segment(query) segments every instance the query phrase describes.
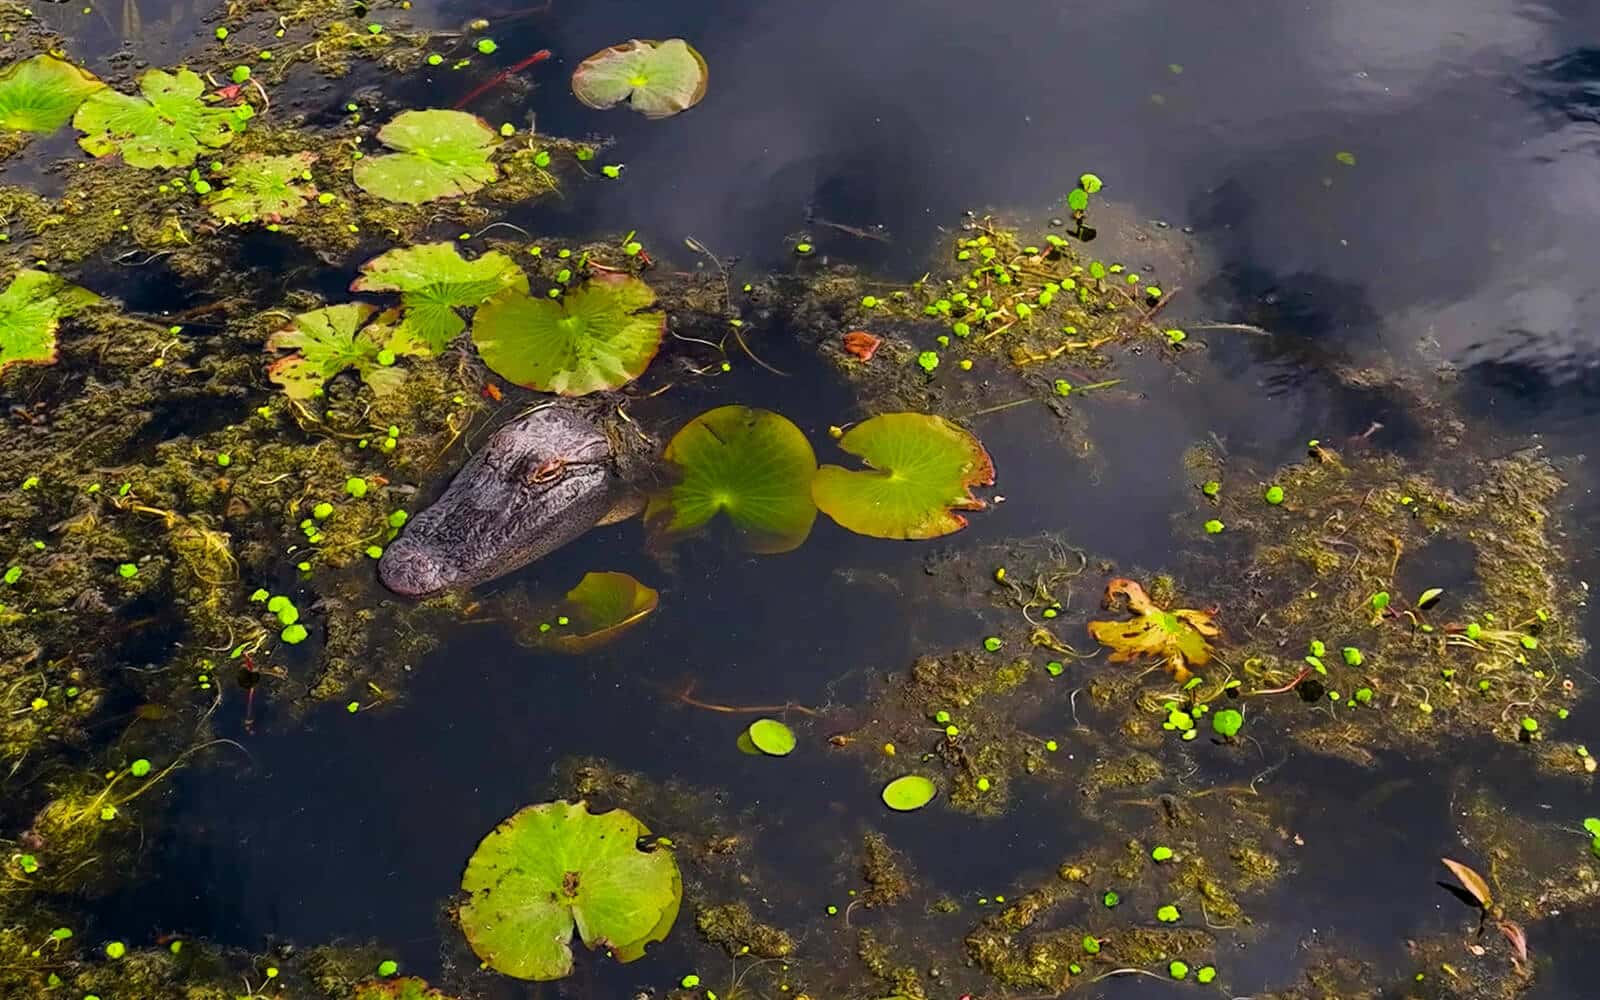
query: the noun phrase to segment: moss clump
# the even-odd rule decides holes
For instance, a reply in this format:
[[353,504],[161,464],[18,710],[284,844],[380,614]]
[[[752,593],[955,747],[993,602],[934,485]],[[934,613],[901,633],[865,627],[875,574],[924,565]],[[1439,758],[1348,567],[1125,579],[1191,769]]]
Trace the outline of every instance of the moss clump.
[[871,930],[861,930],[857,936],[856,953],[863,966],[885,986],[885,992],[909,1000],[926,1000],[927,994],[920,972],[915,966],[898,963],[888,947]]
[[793,953],[795,946],[792,937],[783,930],[757,921],[746,904],[738,902],[700,908],[696,916],[696,926],[706,940],[720,947],[731,957],[750,955],[767,959],[785,958]]
[[872,832],[864,836],[862,842],[862,875],[868,887],[861,897],[863,904],[869,908],[892,905],[909,896],[912,888],[910,878],[906,871],[906,860],[892,848],[882,833]]

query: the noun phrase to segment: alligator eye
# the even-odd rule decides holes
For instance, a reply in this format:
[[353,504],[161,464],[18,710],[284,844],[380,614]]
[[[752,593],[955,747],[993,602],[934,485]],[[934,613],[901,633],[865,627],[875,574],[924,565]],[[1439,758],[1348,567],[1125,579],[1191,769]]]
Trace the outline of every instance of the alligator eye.
[[564,475],[565,463],[561,458],[550,458],[527,473],[525,480],[528,485],[545,485],[560,479]]

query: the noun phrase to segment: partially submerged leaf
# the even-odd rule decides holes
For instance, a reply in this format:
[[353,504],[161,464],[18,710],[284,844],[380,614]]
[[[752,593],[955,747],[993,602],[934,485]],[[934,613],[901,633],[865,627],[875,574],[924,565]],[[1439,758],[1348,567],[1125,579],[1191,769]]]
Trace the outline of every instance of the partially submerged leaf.
[[249,105],[225,106],[207,105],[202,99],[204,81],[189,69],[172,73],[157,69],[148,71],[140,79],[141,98],[106,89],[97,90],[78,108],[72,124],[86,134],[78,140],[81,147],[98,158],[119,152],[130,166],[145,168],[170,168],[190,165],[203,149],[225,147],[253,114]]
[[1493,905],[1493,893],[1486,880],[1468,865],[1446,858],[1441,858],[1442,863],[1448,868],[1464,888],[1477,902],[1482,909],[1489,910]]
[[888,807],[897,811],[909,811],[918,809],[927,804],[936,795],[936,787],[932,781],[924,776],[912,774],[903,776],[890,781],[882,791],[882,799]]
[[377,140],[397,152],[385,155],[368,155],[355,162],[353,180],[362,189],[381,198],[412,205],[475,192],[498,176],[490,157],[500,141],[497,133],[482,119],[462,111],[433,109],[402,112],[377,132]]
[[792,752],[796,745],[796,737],[792,730],[782,722],[768,718],[755,720],[746,730],[750,743],[763,754],[771,756],[786,756]]
[[1119,597],[1126,597],[1129,611],[1136,617],[1126,621],[1090,621],[1087,626],[1092,636],[1101,644],[1111,649],[1110,662],[1129,662],[1144,656],[1161,659],[1176,681],[1182,682],[1189,678],[1191,666],[1203,665],[1211,659],[1212,651],[1209,640],[1219,635],[1221,630],[1213,622],[1211,613],[1189,609],[1167,611],[1156,606],[1137,582],[1124,578],[1115,578],[1108,583],[1105,602],[1110,605]]
[[892,413],[873,417],[855,426],[838,441],[842,450],[861,457],[870,469],[855,472],[831,464],[820,467],[812,483],[812,494],[817,506],[846,529],[869,536],[898,539],[929,539],[958,531],[968,523],[957,511],[984,509],[985,503],[971,495],[971,487],[994,483],[994,468],[988,454],[974,436],[942,417],[913,413]]
[[373,318],[378,309],[367,303],[342,303],[295,316],[290,326],[274,334],[266,343],[269,350],[296,351],[271,363],[268,376],[292,398],[305,401],[321,394],[323,383],[346,369],[354,369],[378,396],[394,390],[404,378],[403,371],[393,366],[398,357],[420,353],[419,346],[397,327],[398,310],[388,310]]
[[606,644],[655,611],[658,605],[659,593],[628,574],[619,572],[590,572],[566,595],[561,612],[570,621],[561,631],[549,633],[556,648],[568,652],[585,652]]
[[606,109],[628,99],[633,109],[653,119],[671,116],[692,107],[702,99],[707,89],[708,69],[704,58],[682,38],[657,41],[633,39],[593,54],[578,65],[572,74],[572,91],[579,101],[591,107]]
[[247,223],[257,221],[276,222],[295,216],[316,191],[304,176],[317,158],[316,153],[303,152],[278,156],[249,154],[222,169],[225,185],[206,196],[205,204],[213,215],[231,222]]
[[671,849],[654,843],[647,851],[638,846],[650,830],[621,808],[595,816],[584,804],[561,801],[522,808],[485,837],[467,863],[460,888],[471,897],[458,911],[461,926],[474,952],[491,968],[516,978],[536,980],[558,979],[572,972],[571,937],[574,929],[588,948],[609,948],[621,962],[642,956],[646,944],[664,939],[676,917],[681,898],[681,877]]
[[61,319],[99,301],[99,297],[52,274],[37,270],[25,269],[18,272],[0,297],[0,375],[14,364],[53,364],[57,359],[56,333]]
[[0,74],[0,130],[16,132],[51,133],[64,125],[87,97],[106,85],[83,69],[49,55],[42,54],[6,67]]
[[556,300],[535,298],[514,289],[500,294],[479,308],[473,322],[472,337],[486,365],[499,375],[524,387],[571,396],[620,387],[641,375],[655,356],[665,332],[666,315],[650,308],[657,298],[648,285],[631,275],[601,274]]
[[457,309],[477,306],[506,289],[527,293],[527,275],[507,256],[494,250],[472,260],[463,258],[453,243],[441,242],[391,250],[364,263],[361,276],[351,286],[352,291],[399,291],[405,312],[401,327],[437,355],[467,326]]
[[768,554],[790,551],[806,541],[817,513],[810,491],[817,464],[812,448],[799,428],[783,416],[767,410],[731,405],[710,410],[686,424],[668,443],[663,457],[678,473],[671,486],[650,499],[644,516],[651,529],[671,538],[700,530],[720,513],[727,516],[747,550]]

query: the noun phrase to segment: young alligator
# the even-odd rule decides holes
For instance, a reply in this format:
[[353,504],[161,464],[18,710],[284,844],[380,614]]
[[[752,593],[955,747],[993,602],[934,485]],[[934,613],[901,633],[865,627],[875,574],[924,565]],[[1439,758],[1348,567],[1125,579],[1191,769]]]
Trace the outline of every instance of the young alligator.
[[512,572],[578,538],[592,527],[626,518],[639,510],[637,484],[641,464],[638,434],[600,416],[596,408],[565,400],[543,404],[498,428],[465,463],[441,497],[409,521],[402,534],[388,546],[378,565],[379,580],[391,591],[410,598],[425,598],[453,588],[469,587]]

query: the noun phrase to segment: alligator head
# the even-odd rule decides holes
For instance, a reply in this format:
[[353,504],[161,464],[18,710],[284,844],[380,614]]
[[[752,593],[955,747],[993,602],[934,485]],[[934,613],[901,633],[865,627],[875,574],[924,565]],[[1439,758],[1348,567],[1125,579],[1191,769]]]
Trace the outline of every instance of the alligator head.
[[621,492],[611,444],[605,433],[583,414],[563,403],[552,402],[501,426],[464,465],[439,500],[412,518],[400,536],[388,546],[378,566],[380,581],[390,590],[405,597],[424,598],[452,588],[470,587],[513,571],[578,538],[608,515]]

